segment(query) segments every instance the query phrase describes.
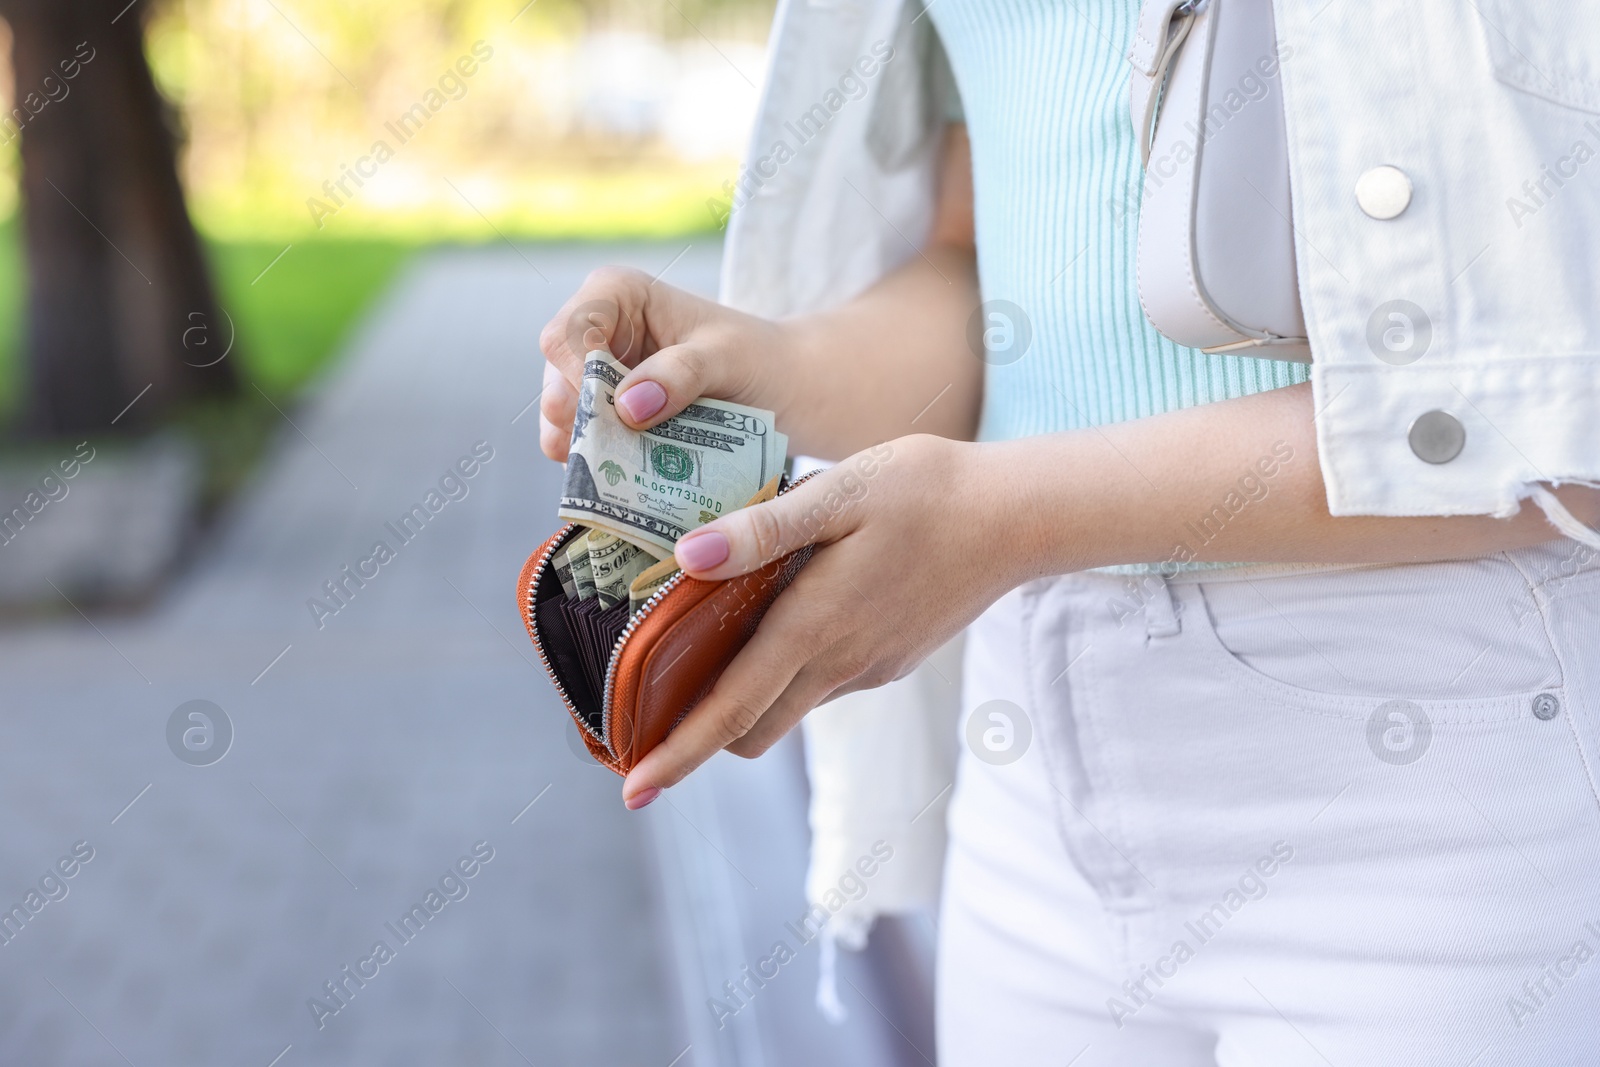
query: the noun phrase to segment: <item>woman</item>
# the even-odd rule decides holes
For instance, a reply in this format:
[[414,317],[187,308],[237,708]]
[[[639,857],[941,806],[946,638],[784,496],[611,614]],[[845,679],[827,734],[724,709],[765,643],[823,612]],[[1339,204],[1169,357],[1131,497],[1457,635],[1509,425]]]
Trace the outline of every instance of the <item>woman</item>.
[[[1145,323],[1136,296],[1132,213],[1141,184],[1121,54],[1136,30],[1132,0],[940,0],[925,11],[890,3],[784,5],[751,173],[735,188],[730,273],[749,315],[621,269],[596,272],[544,332],[543,450],[564,460],[587,325],[596,325],[633,370],[617,395],[624,419],[643,428],[705,394],[773,409],[797,449],[839,463],[779,500],[724,517],[679,541],[678,564],[701,578],[730,578],[809,541],[819,550],[706,700],[625,781],[628,806],[645,805],[720,749],[755,757],[829,696],[888,682],[969,625],[964,705],[1014,743],[962,752],[940,926],[939,1053],[948,1064],[1576,1064],[1593,1058],[1600,965],[1600,571],[1600,431],[1592,252],[1600,227],[1593,190],[1571,189],[1584,110],[1600,107],[1579,41],[1598,39],[1567,6],[1534,2],[1468,19],[1445,0],[1417,0],[1349,13],[1279,0],[1278,34],[1294,188],[1301,287],[1317,370],[1174,347]],[[1351,188],[1379,164],[1403,175],[1401,213],[1369,210]],[[1374,348],[1399,306],[1425,357],[1401,367]],[[961,105],[943,109],[933,26],[944,45]],[[960,113],[939,138],[918,125]]]

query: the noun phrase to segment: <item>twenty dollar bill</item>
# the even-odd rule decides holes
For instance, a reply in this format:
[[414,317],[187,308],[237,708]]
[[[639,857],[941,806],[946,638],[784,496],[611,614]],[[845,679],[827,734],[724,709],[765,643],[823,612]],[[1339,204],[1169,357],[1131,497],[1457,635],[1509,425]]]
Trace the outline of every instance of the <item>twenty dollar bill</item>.
[[775,429],[772,412],[731,402],[701,398],[662,424],[641,432],[626,427],[613,407],[616,388],[629,369],[598,349],[586,357],[558,515],[615,535],[663,558],[671,555],[676,541],[689,531],[745,505],[748,500],[781,471],[787,457],[787,438]]

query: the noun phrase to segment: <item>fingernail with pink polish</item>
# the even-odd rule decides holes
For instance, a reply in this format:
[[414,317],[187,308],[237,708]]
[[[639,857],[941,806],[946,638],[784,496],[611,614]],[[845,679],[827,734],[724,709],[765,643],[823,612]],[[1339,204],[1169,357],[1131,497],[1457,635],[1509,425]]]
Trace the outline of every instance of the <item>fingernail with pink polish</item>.
[[660,796],[662,790],[657,787],[651,787],[625,800],[625,806],[630,810],[639,810],[651,803]]
[[615,404],[631,422],[640,423],[655,415],[666,403],[667,395],[664,389],[657,383],[646,380],[634,385],[616,397]]
[[727,537],[718,531],[688,534],[677,543],[675,550],[676,559],[682,568],[691,572],[710,570],[729,559],[730,547]]

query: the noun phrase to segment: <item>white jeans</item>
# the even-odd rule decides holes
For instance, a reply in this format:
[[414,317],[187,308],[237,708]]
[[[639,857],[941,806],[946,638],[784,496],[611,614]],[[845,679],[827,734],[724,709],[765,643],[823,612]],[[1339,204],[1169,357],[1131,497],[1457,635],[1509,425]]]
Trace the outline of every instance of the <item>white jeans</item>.
[[968,633],[962,762],[950,814],[951,839],[940,925],[938,1028],[941,1067],[1191,1067],[1595,1065],[1600,1058],[1600,562],[1593,550],[1568,542],[1464,562],[1283,574],[1256,569],[1145,580],[1083,574],[1032,582],[995,605]]

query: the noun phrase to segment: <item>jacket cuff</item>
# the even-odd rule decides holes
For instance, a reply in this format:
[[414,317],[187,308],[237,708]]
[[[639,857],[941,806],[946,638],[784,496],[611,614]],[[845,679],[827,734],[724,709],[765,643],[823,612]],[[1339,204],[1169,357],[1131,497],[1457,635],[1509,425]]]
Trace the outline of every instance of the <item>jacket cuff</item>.
[[1516,513],[1537,484],[1600,483],[1600,355],[1519,355],[1516,359],[1433,367],[1380,365],[1313,364],[1312,373],[1319,454],[1331,515],[1417,516],[1487,514],[1505,517]]

